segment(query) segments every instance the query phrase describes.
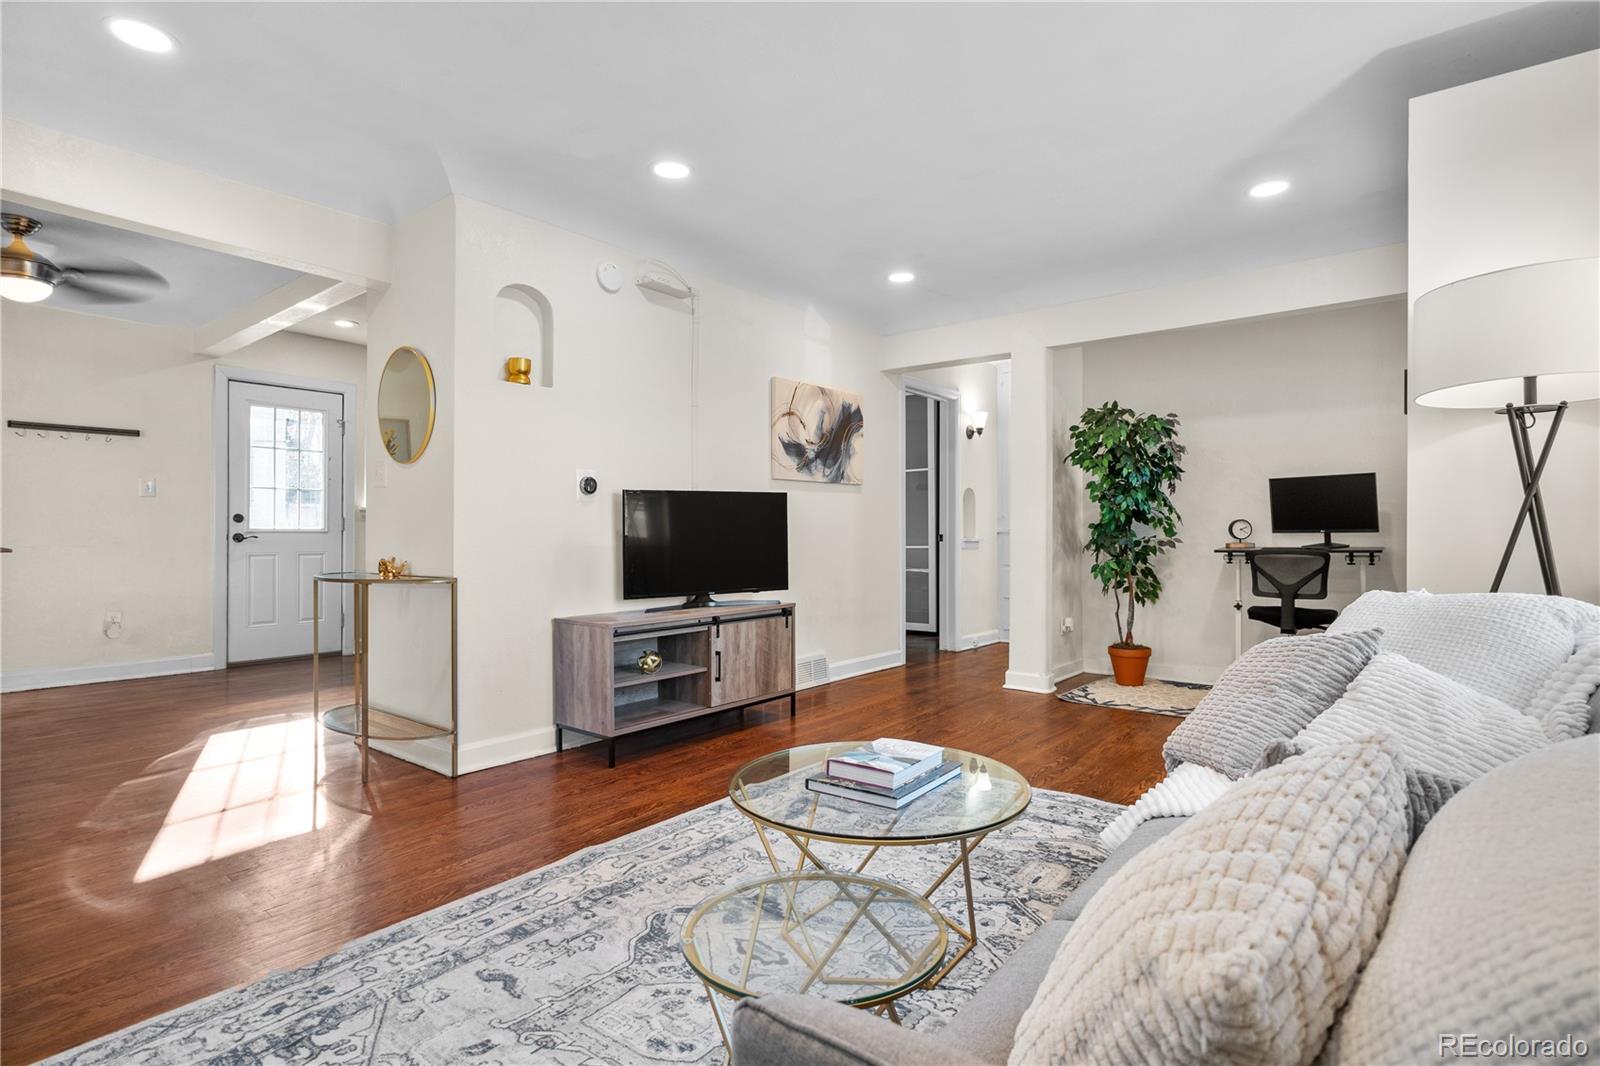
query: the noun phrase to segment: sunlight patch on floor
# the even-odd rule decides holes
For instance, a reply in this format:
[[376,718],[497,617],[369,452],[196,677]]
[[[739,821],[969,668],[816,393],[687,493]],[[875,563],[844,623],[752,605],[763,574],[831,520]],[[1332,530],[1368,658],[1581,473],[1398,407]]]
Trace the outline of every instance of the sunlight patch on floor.
[[323,827],[326,822],[325,808],[315,803],[312,765],[322,738],[309,717],[261,724],[210,735],[134,876],[137,884]]

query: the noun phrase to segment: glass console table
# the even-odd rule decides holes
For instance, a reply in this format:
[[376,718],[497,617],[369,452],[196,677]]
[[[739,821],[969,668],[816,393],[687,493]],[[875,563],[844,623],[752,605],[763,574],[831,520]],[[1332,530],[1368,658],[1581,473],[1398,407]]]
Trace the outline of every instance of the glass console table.
[[[453,577],[417,575],[384,578],[375,572],[352,571],[317,574],[313,579],[313,649],[320,648],[319,619],[323,584],[352,586],[354,609],[354,701],[323,712],[320,707],[320,653],[312,654],[313,714],[329,730],[357,738],[361,753],[361,778],[364,785],[368,780],[369,741],[412,741],[448,736],[450,743],[450,777],[458,776],[457,579]],[[372,587],[407,587],[421,585],[447,585],[450,598],[450,702],[448,727],[412,718],[371,704],[368,671],[369,598]],[[314,754],[314,779],[320,781],[320,767]]]

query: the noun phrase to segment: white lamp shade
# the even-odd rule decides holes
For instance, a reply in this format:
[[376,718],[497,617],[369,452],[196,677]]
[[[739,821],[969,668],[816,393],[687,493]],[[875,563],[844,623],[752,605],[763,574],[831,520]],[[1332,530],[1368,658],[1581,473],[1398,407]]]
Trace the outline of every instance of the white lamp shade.
[[973,411],[969,413],[970,424],[973,428],[980,431],[984,429],[986,425],[988,414],[986,411]]
[[1413,308],[1410,386],[1418,405],[1443,408],[1498,408],[1524,402],[1524,378],[1535,378],[1538,403],[1577,402],[1600,398],[1600,259],[1584,258],[1525,265],[1471,277],[1433,289],[1418,298]]

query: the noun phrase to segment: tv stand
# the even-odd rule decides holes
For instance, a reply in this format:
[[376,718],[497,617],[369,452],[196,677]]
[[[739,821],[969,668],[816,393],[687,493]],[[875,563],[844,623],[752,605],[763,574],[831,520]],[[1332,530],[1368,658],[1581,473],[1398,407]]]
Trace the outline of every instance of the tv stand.
[[[787,698],[791,717],[795,716],[794,603],[741,601],[693,607],[682,606],[554,619],[555,723],[557,751],[563,750],[565,731],[606,740],[608,766],[615,766],[616,738],[680,721]],[[637,665],[641,653],[655,649],[664,661],[656,671],[646,674]]]

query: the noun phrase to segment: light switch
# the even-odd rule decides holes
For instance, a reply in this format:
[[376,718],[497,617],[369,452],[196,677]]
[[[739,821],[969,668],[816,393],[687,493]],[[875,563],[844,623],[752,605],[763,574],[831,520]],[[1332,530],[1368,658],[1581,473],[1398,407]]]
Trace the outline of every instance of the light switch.
[[152,498],[157,496],[157,483],[155,479],[151,478],[149,479],[141,479],[139,486],[139,496],[142,498]]

